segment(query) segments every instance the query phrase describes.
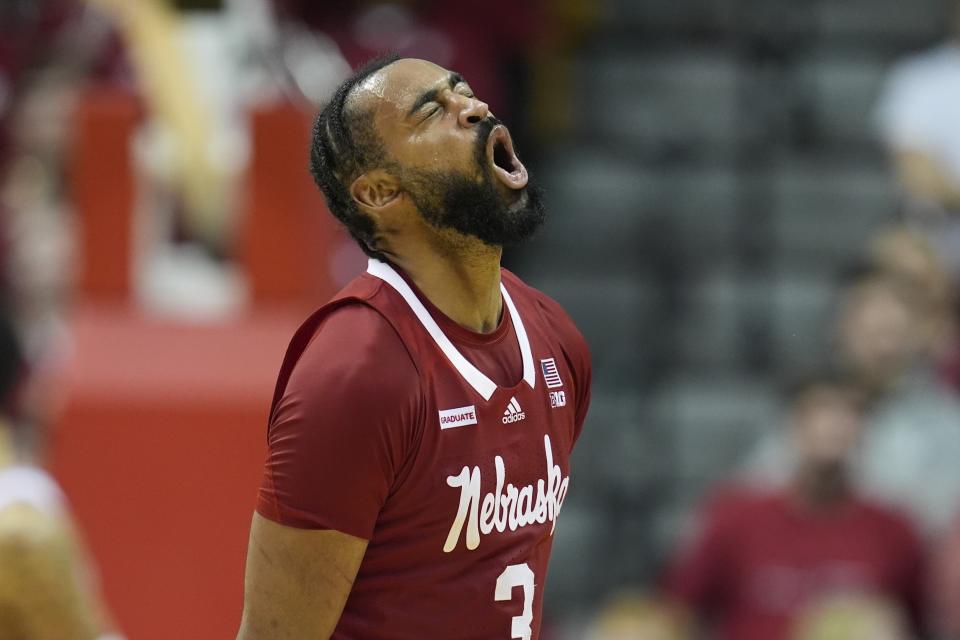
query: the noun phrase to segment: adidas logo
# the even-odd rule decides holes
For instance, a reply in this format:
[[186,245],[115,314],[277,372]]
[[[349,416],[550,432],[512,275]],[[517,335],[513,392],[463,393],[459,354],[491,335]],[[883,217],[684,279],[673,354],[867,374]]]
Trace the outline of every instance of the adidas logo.
[[511,397],[509,404],[503,415],[502,420],[503,424],[508,424],[518,422],[524,420],[526,417],[515,397]]

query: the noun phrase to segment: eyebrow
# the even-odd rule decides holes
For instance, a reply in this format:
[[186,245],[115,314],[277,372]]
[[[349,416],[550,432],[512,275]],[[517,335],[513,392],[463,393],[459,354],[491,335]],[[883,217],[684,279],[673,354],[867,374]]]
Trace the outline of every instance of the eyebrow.
[[[428,90],[418,97],[409,111],[407,117],[411,116],[419,110],[424,105],[436,99],[442,89],[439,87]],[[465,80],[458,72],[451,72],[448,78],[448,88],[452,89]]]

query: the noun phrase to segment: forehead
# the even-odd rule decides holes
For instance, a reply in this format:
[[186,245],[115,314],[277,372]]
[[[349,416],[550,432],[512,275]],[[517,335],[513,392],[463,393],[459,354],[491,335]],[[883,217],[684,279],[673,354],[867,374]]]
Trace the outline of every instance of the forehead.
[[418,59],[400,59],[373,74],[356,87],[349,98],[350,106],[365,110],[372,109],[375,115],[375,120],[381,125],[389,122],[404,119],[411,105],[426,91],[446,85],[450,75],[450,71],[431,62]]
[[856,392],[851,388],[847,388],[827,381],[817,384],[801,392],[796,401],[797,406],[804,408],[820,406],[826,406],[833,407],[839,404],[845,404],[854,405],[857,399]]

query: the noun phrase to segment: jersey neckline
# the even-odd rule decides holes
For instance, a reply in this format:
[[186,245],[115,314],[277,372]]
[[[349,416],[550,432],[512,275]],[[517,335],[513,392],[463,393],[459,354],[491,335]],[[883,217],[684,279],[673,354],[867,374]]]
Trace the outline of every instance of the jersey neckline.
[[[371,258],[368,264],[367,273],[382,280],[393,288],[404,300],[411,309],[418,320],[454,367],[471,387],[486,400],[490,399],[496,390],[501,388],[514,389],[525,381],[531,388],[535,388],[536,379],[531,348],[522,320],[507,289],[501,279],[500,287],[503,301],[516,335],[523,363],[523,376],[519,384],[512,387],[500,387],[464,357],[431,314],[424,301],[416,293],[410,283],[390,264]],[[464,328],[459,327],[468,337],[471,333],[484,339],[493,336],[493,342],[503,337],[497,333],[508,331],[509,326],[505,312],[496,330],[490,334],[475,334]],[[453,333],[459,333],[454,329]]]
[[494,330],[487,333],[476,332],[460,325],[445,314],[428,299],[406,273],[400,269],[393,267],[394,271],[407,283],[414,294],[423,304],[441,329],[451,340],[456,345],[468,345],[474,347],[489,347],[495,345],[506,337],[512,326],[512,319],[507,307],[503,305],[500,320]]

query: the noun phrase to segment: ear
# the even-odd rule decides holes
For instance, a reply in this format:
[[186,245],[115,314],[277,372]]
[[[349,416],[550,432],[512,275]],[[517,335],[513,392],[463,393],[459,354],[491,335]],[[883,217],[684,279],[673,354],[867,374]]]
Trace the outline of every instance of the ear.
[[349,188],[351,196],[361,208],[370,213],[379,213],[399,201],[401,194],[399,183],[392,175],[380,169],[375,169],[356,178]]

